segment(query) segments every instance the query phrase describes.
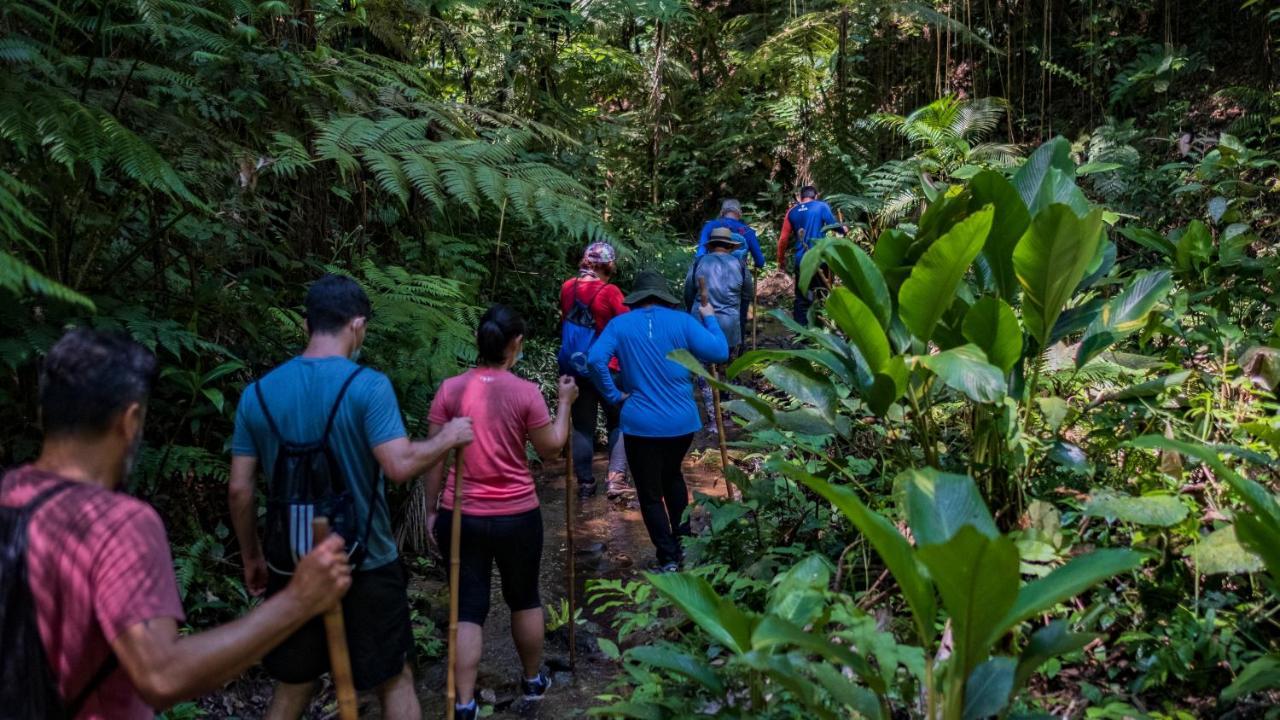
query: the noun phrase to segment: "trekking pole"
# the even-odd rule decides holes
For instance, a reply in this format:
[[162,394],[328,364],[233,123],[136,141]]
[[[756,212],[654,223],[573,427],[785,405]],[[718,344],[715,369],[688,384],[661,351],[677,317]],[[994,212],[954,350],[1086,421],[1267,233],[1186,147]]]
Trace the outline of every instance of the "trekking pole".
[[757,269],[752,270],[753,287],[751,337],[752,349],[754,352],[757,348],[757,330],[758,298],[759,274]]
[[[340,720],[357,720],[359,715],[341,601],[324,613],[324,621],[330,660],[332,677],[338,702]],[[328,537],[330,527],[329,520],[324,517],[316,517],[312,523],[313,542],[318,545]]]
[[575,500],[573,454],[573,430],[571,410],[570,409],[569,424],[569,432],[566,445],[566,495],[565,499],[567,552],[566,571],[568,612],[569,667],[572,672],[576,666],[576,626],[575,622],[576,600],[575,549],[574,523],[575,515]]
[[[716,382],[712,384],[713,405],[717,430],[722,470],[726,485],[726,496],[731,502],[734,498],[732,484],[728,477],[729,462],[726,443],[726,437],[722,412],[721,411],[720,396],[717,384],[719,380],[718,369],[715,364],[711,364],[711,370],[713,378]],[[705,279],[699,276],[698,280],[702,306],[709,305],[709,296]]]
[[455,479],[450,540],[450,608],[446,700],[446,713],[451,713],[456,704],[457,643],[458,633],[460,565],[460,540],[461,536],[463,465],[462,448],[456,448]]

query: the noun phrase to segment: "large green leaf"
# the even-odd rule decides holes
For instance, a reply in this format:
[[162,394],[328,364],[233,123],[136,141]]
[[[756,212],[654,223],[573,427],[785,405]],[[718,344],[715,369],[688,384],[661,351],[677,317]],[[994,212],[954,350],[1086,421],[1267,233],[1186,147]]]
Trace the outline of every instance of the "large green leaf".
[[975,176],[968,184],[974,206],[993,205],[994,215],[991,229],[981,254],[990,269],[995,288],[1002,298],[1012,301],[1018,290],[1018,286],[1012,262],[1012,256],[1014,249],[1030,222],[1030,215],[1025,204],[1014,187],[1000,174],[994,171],[985,171]]
[[1142,556],[1131,550],[1103,549],[1079,556],[1045,576],[1027,584],[1018,593],[1017,600],[1001,624],[1001,634],[1034,615],[1048,610],[1058,603],[1076,596],[1104,580],[1120,573],[1134,569],[1141,564]]
[[989,362],[1007,373],[1015,366],[1022,354],[1023,342],[1022,328],[1012,308],[998,297],[985,297],[973,304],[966,314],[962,327],[964,337],[981,348]]
[[820,656],[829,661],[850,667],[866,682],[875,683],[877,689],[883,689],[883,682],[864,658],[857,655],[845,646],[837,644],[820,634],[807,632],[801,627],[773,614],[766,614],[754,629],[751,640],[753,651],[771,651],[777,648],[790,646],[801,649]]
[[898,228],[891,228],[881,233],[873,251],[873,260],[881,272],[892,294],[896,294],[902,283],[910,271],[908,259],[914,238]]
[[1014,684],[1015,670],[1015,661],[1009,657],[993,657],[975,668],[965,683],[963,711],[962,716],[963,720],[981,720],[997,715],[1007,707]]
[[1120,495],[1108,490],[1101,490],[1091,496],[1085,506],[1084,511],[1086,515],[1147,526],[1168,527],[1176,524],[1185,519],[1190,510],[1176,497],[1169,495],[1149,495],[1135,497]]
[[1180,386],[1190,378],[1191,370],[1183,370],[1161,376],[1127,387],[1101,395],[1091,403],[1091,407],[1110,401],[1120,401],[1154,397],[1167,390]]
[[1028,330],[1044,347],[1060,314],[1084,275],[1102,237],[1102,212],[1097,208],[1082,218],[1065,205],[1054,204],[1038,213],[1015,249],[1013,259],[1016,274],[1024,292],[1023,321]]
[[753,390],[747,387],[726,383],[711,374],[701,362],[688,351],[683,349],[677,349],[668,354],[667,359],[680,365],[695,375],[701,377],[722,392],[731,393],[738,396],[756,412],[773,422],[775,415],[774,407],[763,399]]
[[926,367],[948,386],[964,394],[975,402],[991,404],[1001,402],[1008,390],[1002,370],[988,362],[985,353],[975,344],[968,344],[931,355],[924,355],[916,358],[917,362]]
[[993,519],[974,482],[969,476],[942,472],[932,468],[905,470],[895,478],[895,486],[904,496],[909,526],[919,546],[948,542],[962,527],[970,526],[989,538],[999,534]]
[[1175,245],[1175,258],[1178,269],[1185,272],[1196,269],[1208,262],[1211,257],[1213,248],[1212,237],[1207,227],[1200,220],[1193,220],[1182,232]]
[[992,224],[993,208],[987,206],[956,224],[928,248],[913,267],[909,276],[899,291],[899,315],[906,326],[919,341],[926,342],[932,337],[934,327],[953,302],[956,291],[974,259],[983,247]]
[[891,354],[887,336],[870,308],[860,299],[845,287],[838,287],[832,290],[826,302],[826,309],[828,314],[848,339],[859,351],[873,373],[881,370],[887,362]]
[[1125,290],[1105,304],[1100,313],[1086,329],[1076,356],[1076,364],[1079,368],[1107,348],[1143,326],[1150,311],[1169,294],[1173,287],[1172,276],[1169,271],[1157,271],[1138,275]]
[[820,409],[826,415],[833,417],[837,394],[829,376],[819,372],[806,364],[772,364],[764,370],[763,375],[770,383],[800,402]]
[[1033,633],[1030,640],[1019,658],[1015,678],[1014,689],[1019,690],[1024,687],[1038,668],[1050,659],[1082,648],[1095,639],[1102,636],[1095,634],[1070,632],[1068,622],[1061,620],[1056,620]]
[[650,666],[668,670],[695,681],[714,693],[723,693],[723,685],[709,665],[692,656],[665,645],[644,645],[627,650],[626,657]]
[[774,363],[784,363],[800,360],[825,368],[845,383],[853,384],[854,380],[846,363],[829,350],[797,349],[761,349],[745,353],[731,364],[725,372],[726,379],[732,379],[749,369],[760,365]]
[[867,508],[850,488],[832,485],[810,474],[792,463],[786,463],[781,468],[785,474],[828,500],[867,538],[897,582],[910,608],[923,645],[930,646],[936,633],[935,622],[936,608],[933,588],[926,576],[922,573],[910,544],[887,519]]
[[964,525],[945,543],[919,546],[918,554],[933,580],[952,623],[953,639],[953,672],[963,679],[989,655],[992,643],[1002,633],[1003,621],[1018,597],[1019,569],[1019,553],[1013,541],[1005,536],[987,536],[970,525]]
[[824,239],[806,253],[802,262],[801,279],[804,283],[824,262],[838,278],[871,309],[882,328],[889,328],[892,309],[892,303],[888,288],[882,273],[870,256],[851,240],[845,237],[836,236]]
[[758,619],[739,609],[730,601],[719,596],[707,582],[699,577],[684,573],[667,573],[663,574],[646,574],[647,579],[663,595],[688,616],[691,620],[716,641],[737,654],[746,653],[751,648],[751,636]]
[[1221,692],[1221,698],[1229,702],[1234,701],[1246,695],[1265,690],[1270,690],[1280,687],[1280,655],[1270,654],[1257,659],[1245,667],[1231,684]]
[[830,583],[832,567],[830,562],[823,554],[812,554],[798,562],[772,582],[766,612],[780,617],[795,625],[804,626],[811,622],[823,609],[827,601],[827,589]]
[[1232,573],[1232,574],[1256,572],[1263,569],[1263,564],[1260,558],[1244,546],[1239,540],[1234,526],[1228,526],[1216,530],[1184,552],[1195,562],[1197,571],[1204,574]]
[[1070,142],[1059,136],[1044,143],[1030,156],[1014,175],[1012,183],[1025,204],[1030,207],[1041,191],[1041,187],[1045,182],[1050,168],[1056,168],[1061,171],[1074,173],[1075,166],[1070,154]]
[[839,669],[827,663],[814,663],[811,667],[812,674],[837,704],[852,709],[864,720],[886,720],[878,696],[868,689],[857,685],[841,673]]

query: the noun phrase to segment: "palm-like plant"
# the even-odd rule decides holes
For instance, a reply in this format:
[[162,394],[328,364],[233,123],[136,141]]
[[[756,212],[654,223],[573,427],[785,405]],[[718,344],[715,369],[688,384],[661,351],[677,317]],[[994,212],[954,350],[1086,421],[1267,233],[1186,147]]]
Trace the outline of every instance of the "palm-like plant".
[[[907,115],[877,114],[868,121],[874,127],[890,129],[917,149],[915,157],[922,171],[946,177],[975,174],[977,169],[1012,166],[1020,156],[1015,145],[988,141],[1007,109],[1007,101],[997,98],[964,99],[949,94]],[[973,172],[961,171],[968,166],[973,166]]]

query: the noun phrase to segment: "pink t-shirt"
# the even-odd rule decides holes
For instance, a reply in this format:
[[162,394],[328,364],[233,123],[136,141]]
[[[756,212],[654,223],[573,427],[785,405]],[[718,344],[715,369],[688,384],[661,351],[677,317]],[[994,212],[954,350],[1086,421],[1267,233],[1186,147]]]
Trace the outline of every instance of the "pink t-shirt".
[[[528,466],[524,447],[529,431],[551,424],[547,406],[536,385],[504,370],[477,368],[445,381],[433,400],[429,415],[430,423],[443,424],[456,417],[470,417],[473,422],[474,441],[464,450],[463,514],[483,516],[519,514],[539,507],[533,478]],[[454,475],[451,467],[442,496],[442,508],[453,509]]]
[[[110,655],[110,642],[130,626],[149,620],[172,617],[182,623],[184,619],[165,530],[157,513],[149,504],[124,494],[79,483],[49,500],[37,511],[28,526],[27,568],[36,606],[39,631],[63,698],[69,701],[79,695]],[[141,698],[124,669],[118,666],[87,699],[78,715],[79,720],[153,718],[156,712]],[[64,480],[26,465],[7,474],[0,486],[0,506],[24,505],[45,489]]]

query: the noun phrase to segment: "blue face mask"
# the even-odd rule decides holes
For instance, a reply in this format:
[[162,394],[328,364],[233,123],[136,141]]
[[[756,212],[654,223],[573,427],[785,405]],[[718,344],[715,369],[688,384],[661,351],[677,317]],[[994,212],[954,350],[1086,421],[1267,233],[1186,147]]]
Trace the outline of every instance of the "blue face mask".
[[519,364],[523,360],[524,356],[523,350],[517,351],[513,365]]

